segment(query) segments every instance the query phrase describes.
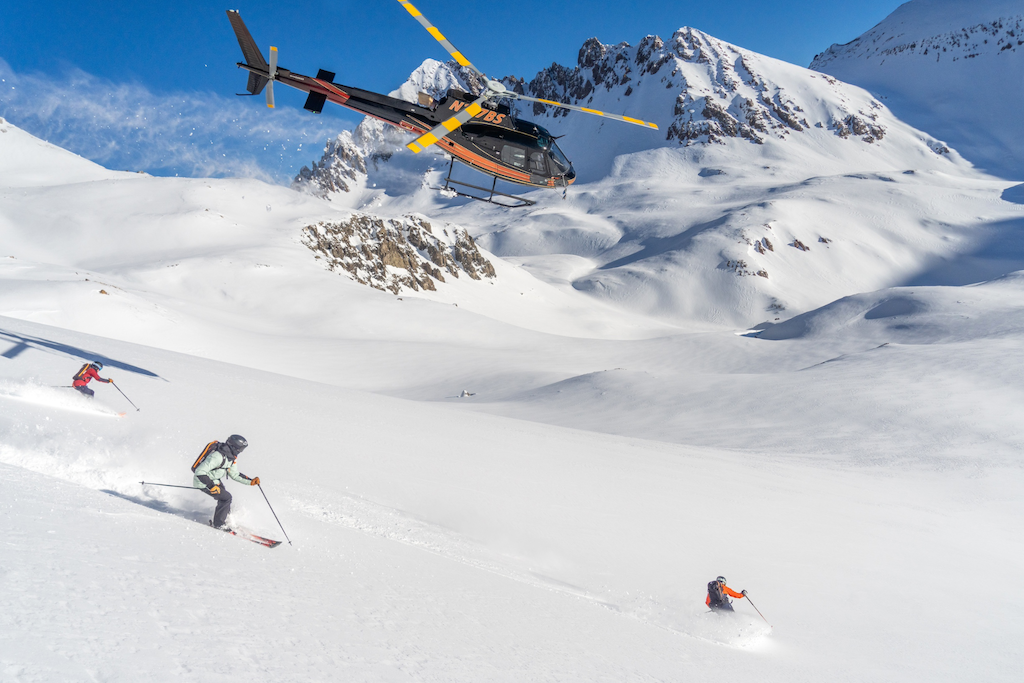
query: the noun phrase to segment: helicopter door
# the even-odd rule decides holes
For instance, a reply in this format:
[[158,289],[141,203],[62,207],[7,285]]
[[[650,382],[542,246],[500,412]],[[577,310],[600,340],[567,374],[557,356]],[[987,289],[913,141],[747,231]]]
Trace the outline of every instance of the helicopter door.
[[526,150],[522,148],[506,144],[502,147],[501,158],[503,163],[517,168],[526,169]]
[[546,154],[541,151],[531,151],[529,157],[531,174],[545,177],[549,175],[546,164]]

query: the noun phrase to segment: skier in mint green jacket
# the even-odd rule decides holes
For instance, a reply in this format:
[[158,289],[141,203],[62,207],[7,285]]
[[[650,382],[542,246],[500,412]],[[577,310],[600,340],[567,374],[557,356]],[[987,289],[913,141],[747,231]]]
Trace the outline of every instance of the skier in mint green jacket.
[[232,435],[223,443],[214,442],[209,444],[194,469],[194,487],[202,490],[218,501],[211,525],[224,530],[226,518],[230,511],[232,496],[224,487],[223,481],[227,476],[238,482],[252,486],[260,485],[259,477],[251,478],[239,472],[236,462],[237,457],[248,445],[246,440],[240,435]]

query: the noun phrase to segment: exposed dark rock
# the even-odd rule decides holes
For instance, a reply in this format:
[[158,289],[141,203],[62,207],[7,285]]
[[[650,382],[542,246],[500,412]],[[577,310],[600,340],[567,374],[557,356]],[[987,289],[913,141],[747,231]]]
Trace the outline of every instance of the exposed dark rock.
[[452,227],[443,231],[443,237],[435,236],[430,224],[424,218],[412,215],[396,219],[385,219],[357,212],[344,221],[321,222],[303,228],[302,241],[332,271],[343,270],[359,283],[396,294],[404,289],[436,291],[435,281],[445,283],[444,272],[457,278],[463,272],[476,280],[496,277],[493,264],[482,255],[472,238],[465,230]]

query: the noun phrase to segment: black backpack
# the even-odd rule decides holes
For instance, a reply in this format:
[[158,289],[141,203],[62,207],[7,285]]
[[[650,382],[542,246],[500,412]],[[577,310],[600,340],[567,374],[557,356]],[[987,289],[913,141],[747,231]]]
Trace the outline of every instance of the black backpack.
[[74,375],[73,380],[78,380],[83,379],[85,375],[92,366],[91,363],[87,363]]
[[220,445],[220,442],[214,441],[206,445],[199,456],[193,464],[191,469],[194,473],[202,461],[214,450]]
[[708,592],[711,604],[720,604],[725,602],[726,600],[718,581],[713,581],[708,584]]

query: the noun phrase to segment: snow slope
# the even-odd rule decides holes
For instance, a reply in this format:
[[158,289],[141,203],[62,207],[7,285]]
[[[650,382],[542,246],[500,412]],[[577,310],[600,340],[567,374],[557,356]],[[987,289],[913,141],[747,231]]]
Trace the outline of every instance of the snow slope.
[[948,143],[980,168],[1005,178],[1024,179],[1021,113],[1024,102],[1024,6],[1017,0],[979,0],[971,3],[958,0],[915,0],[905,3],[875,27],[846,45],[834,45],[814,58],[811,68],[863,87],[876,94],[898,117]]
[[[377,130],[360,130],[364,169],[326,200],[253,181],[174,179],[108,172],[0,123],[0,527],[0,680],[571,681],[1017,680],[1022,601],[1012,582],[1024,567],[1021,450],[1024,253],[1020,187],[980,174],[880,108],[887,135],[870,143],[811,125],[762,142],[714,133],[729,120],[709,107],[699,136],[608,157],[612,173],[517,213],[441,197],[429,189],[444,159],[372,156],[394,142]],[[495,270],[495,278],[448,277],[433,290],[378,291],[324,266],[333,246],[315,253],[303,243],[308,225],[362,219],[470,230]],[[204,443],[235,432],[250,439],[240,468],[258,477],[294,544],[269,550],[203,527],[213,505],[200,493],[138,482],[189,483],[188,467]],[[724,89],[728,64],[758,59],[692,31],[675,39],[703,41],[689,56],[658,47],[689,80],[705,73]],[[798,69],[759,62],[791,91],[824,98],[820,112],[871,96]],[[719,573],[747,590],[774,628],[743,602],[734,616],[711,616],[703,605],[705,584]],[[236,524],[276,538],[281,530],[258,490],[230,483]],[[98,359],[140,411],[102,384],[93,403],[62,387],[85,360]],[[632,47],[592,47],[580,60],[608,82]],[[400,274],[387,233],[360,242],[390,278]]]
[[[977,581],[986,576],[1012,577],[1022,569],[1020,470],[985,458],[979,450],[961,466],[922,469],[883,459],[868,468],[764,457],[757,450],[731,451],[610,437],[391,399],[4,318],[4,332],[49,341],[0,362],[5,391],[0,414],[4,539],[0,670],[8,680],[264,680],[665,680],[778,681],[799,679],[1010,680],[1021,600],[1010,592],[991,602],[977,599]],[[140,486],[139,481],[188,482],[187,466],[206,440],[238,431],[252,444],[239,461],[244,472],[257,475],[294,543],[271,551],[202,527],[211,505],[196,492]],[[56,379],[85,354],[110,358],[109,373],[143,409],[122,419],[105,419],[7,398]],[[723,571],[735,586],[746,588],[775,627],[771,634],[748,605],[723,620],[703,613],[703,585]],[[280,535],[258,491],[228,484],[235,496],[235,522],[269,535]],[[98,403],[119,406],[117,395],[100,386]]]

